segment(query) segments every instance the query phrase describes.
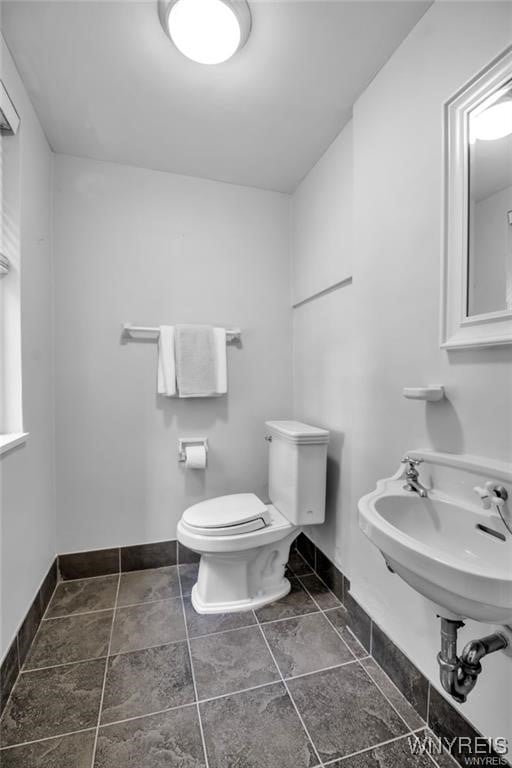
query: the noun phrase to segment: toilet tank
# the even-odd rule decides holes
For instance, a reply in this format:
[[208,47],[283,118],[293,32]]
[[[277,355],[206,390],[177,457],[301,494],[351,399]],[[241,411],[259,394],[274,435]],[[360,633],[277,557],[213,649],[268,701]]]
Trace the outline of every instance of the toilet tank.
[[269,451],[269,498],[273,505],[293,524],[299,526],[324,522],[325,512],[327,446],[329,435],[327,430],[311,426],[295,421],[267,421],[266,425],[268,429]]

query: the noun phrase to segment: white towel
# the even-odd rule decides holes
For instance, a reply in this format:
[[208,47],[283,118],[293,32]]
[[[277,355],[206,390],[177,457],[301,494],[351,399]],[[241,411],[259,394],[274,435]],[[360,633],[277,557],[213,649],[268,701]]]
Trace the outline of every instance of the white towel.
[[159,335],[158,346],[158,370],[157,393],[163,395],[172,397],[177,395],[175,355],[175,330],[173,326],[161,326]]
[[217,367],[216,396],[220,396],[227,393],[227,359],[226,336],[226,329],[217,327],[213,329],[214,334],[215,348]]
[[175,345],[176,375],[179,398],[215,397],[227,394],[227,373],[226,334],[225,329],[208,326],[192,325],[176,326]]

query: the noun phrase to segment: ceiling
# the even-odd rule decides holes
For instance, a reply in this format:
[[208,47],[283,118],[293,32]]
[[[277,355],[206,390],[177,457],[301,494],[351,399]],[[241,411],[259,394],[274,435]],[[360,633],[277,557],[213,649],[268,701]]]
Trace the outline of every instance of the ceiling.
[[40,118],[53,151],[285,192],[293,190],[350,118],[355,100],[427,9],[432,0],[355,0],[283,0],[249,0],[254,23],[248,43],[234,58],[223,64],[209,67],[188,61],[176,50],[160,26],[156,1],[13,0],[2,3],[2,30]]

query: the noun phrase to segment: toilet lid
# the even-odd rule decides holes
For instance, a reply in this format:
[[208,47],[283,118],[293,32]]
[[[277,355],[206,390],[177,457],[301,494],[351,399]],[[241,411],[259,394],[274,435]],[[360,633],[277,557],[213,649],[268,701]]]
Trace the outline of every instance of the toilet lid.
[[218,497],[201,502],[192,506],[185,511],[182,519],[189,527],[213,530],[256,522],[260,528],[270,524],[270,516],[266,505],[255,495],[251,493],[243,494],[235,494]]

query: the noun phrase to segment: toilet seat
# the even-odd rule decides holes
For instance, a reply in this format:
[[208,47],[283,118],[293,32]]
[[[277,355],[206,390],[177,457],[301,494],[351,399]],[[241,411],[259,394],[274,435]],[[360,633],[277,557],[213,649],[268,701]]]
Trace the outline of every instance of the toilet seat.
[[249,493],[222,496],[200,502],[187,509],[183,514],[181,522],[195,535],[214,536],[230,536],[253,532],[267,527],[272,523],[268,508],[255,494]]

